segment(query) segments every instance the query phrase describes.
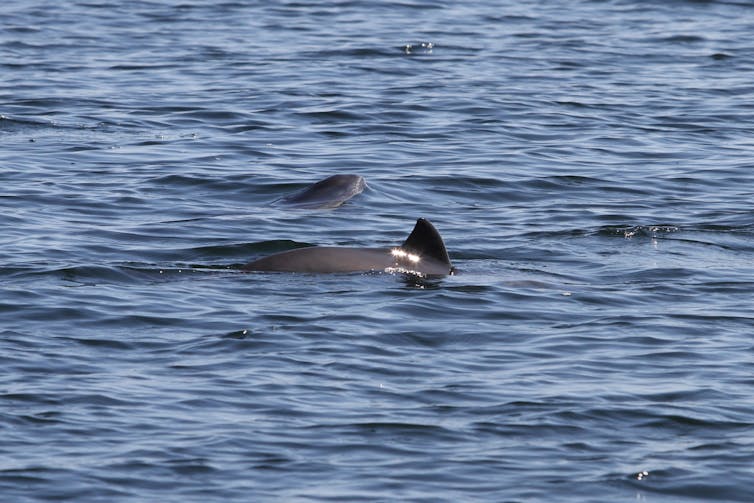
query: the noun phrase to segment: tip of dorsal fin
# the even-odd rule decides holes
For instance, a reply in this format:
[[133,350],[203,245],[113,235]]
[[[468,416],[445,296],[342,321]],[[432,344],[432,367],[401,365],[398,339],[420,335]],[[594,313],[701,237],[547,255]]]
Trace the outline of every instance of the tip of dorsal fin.
[[420,217],[411,233],[402,245],[401,248],[423,257],[430,257],[450,266],[450,260],[443,241],[439,233],[431,223],[426,219]]

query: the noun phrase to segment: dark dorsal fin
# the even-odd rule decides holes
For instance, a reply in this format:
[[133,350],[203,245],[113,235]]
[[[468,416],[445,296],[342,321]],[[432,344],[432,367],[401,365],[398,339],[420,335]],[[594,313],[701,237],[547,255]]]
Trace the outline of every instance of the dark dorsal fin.
[[450,266],[450,260],[443,241],[439,233],[429,221],[423,218],[419,218],[413,230],[404,243],[401,248],[423,257],[430,257],[434,259]]

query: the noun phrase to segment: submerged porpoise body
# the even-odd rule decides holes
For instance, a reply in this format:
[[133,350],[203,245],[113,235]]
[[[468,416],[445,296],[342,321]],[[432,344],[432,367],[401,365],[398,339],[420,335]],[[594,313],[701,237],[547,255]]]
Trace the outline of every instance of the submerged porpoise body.
[[392,248],[355,248],[314,246],[282,252],[253,261],[241,268],[248,271],[265,271],[323,273],[338,273],[378,271],[414,274],[424,276],[453,274],[453,268],[441,236],[432,224],[424,218],[419,218],[411,233],[402,245]]
[[305,188],[300,191],[280,199],[280,202],[292,207],[306,209],[333,208],[337,207],[363,191],[366,186],[366,182],[362,176],[350,174],[337,174],[319,181]]

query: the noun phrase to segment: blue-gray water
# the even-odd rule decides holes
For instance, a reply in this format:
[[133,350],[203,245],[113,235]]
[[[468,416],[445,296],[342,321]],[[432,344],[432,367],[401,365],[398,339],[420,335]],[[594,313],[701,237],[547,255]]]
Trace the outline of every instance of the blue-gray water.
[[[754,267],[754,6],[744,1],[679,1],[451,2],[418,0],[295,2],[226,1],[40,2],[5,0],[0,7],[0,490],[3,500],[148,501],[751,501],[754,459]],[[385,274],[315,275],[244,273],[233,268],[253,258],[302,243],[350,246],[389,246],[402,242],[419,216],[429,218],[442,233],[459,275],[423,281]],[[359,173],[368,180],[368,190],[336,210],[290,210],[270,202],[332,173]]]

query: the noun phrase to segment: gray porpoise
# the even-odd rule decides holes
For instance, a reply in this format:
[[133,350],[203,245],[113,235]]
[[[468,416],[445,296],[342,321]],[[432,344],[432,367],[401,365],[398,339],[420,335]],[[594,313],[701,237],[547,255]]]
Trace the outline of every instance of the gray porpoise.
[[339,273],[381,271],[414,274],[424,276],[447,275],[453,273],[453,268],[441,236],[431,223],[423,218],[419,218],[412,232],[402,245],[391,249],[371,248],[324,247],[316,246],[296,249],[275,254],[253,261],[243,266],[242,270],[255,271],[301,272],[310,273]]
[[360,194],[366,186],[364,178],[358,175],[348,174],[338,174],[319,181],[305,188],[300,191],[280,199],[280,202],[293,207],[305,209],[330,208],[334,208],[339,206],[356,195]]

